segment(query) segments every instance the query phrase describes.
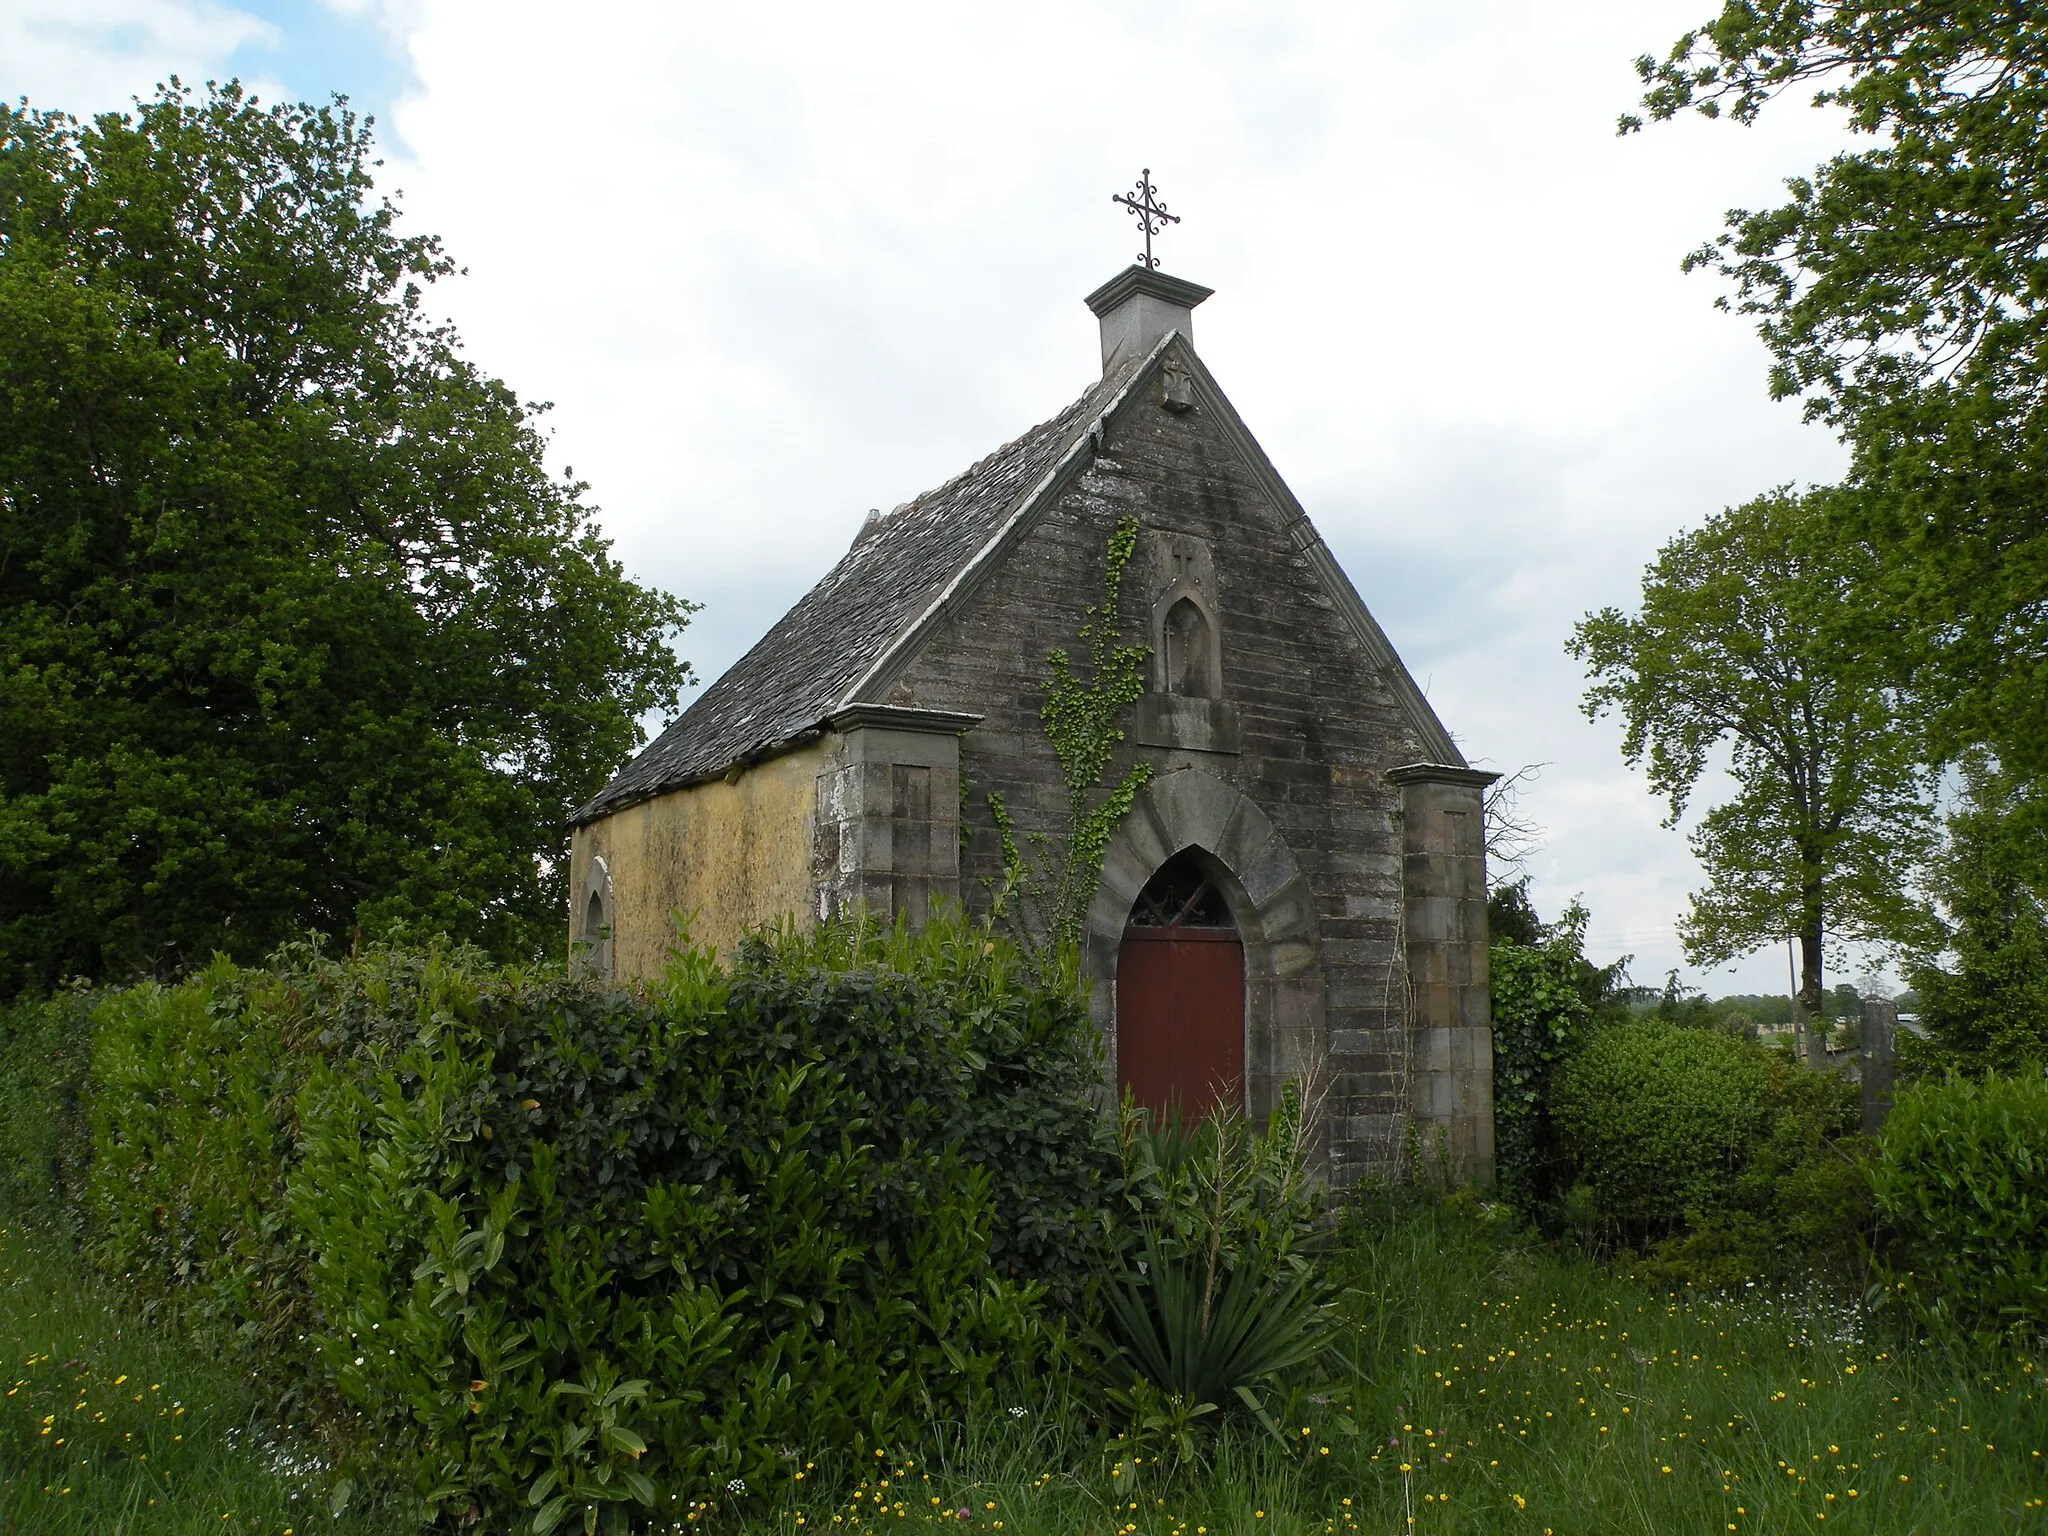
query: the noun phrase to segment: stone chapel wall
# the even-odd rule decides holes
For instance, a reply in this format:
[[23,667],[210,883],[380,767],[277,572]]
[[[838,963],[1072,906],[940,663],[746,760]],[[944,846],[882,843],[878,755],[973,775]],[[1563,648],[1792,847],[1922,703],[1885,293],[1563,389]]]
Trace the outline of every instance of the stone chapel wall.
[[961,740],[963,849],[961,887],[971,904],[1000,872],[1000,852],[985,795],[997,790],[1024,831],[1061,826],[1064,789],[1037,717],[1049,648],[1073,648],[1085,605],[1101,600],[1105,541],[1120,515],[1136,514],[1146,531],[1122,592],[1119,629],[1128,638],[1149,637],[1156,603],[1179,581],[1200,581],[1220,631],[1221,711],[1208,712],[1205,732],[1183,728],[1178,711],[1140,705],[1112,772],[1142,754],[1159,775],[1193,767],[1243,793],[1282,837],[1314,905],[1318,980],[1309,1028],[1320,1045],[1329,1175],[1340,1187],[1369,1172],[1392,1171],[1409,1111],[1400,792],[1385,773],[1423,755],[1401,704],[1375,672],[1316,579],[1281,507],[1206,410],[1174,412],[1149,399],[1133,402],[1114,421],[1098,452],[1031,530],[963,601],[893,683],[924,708],[982,711],[986,720]]

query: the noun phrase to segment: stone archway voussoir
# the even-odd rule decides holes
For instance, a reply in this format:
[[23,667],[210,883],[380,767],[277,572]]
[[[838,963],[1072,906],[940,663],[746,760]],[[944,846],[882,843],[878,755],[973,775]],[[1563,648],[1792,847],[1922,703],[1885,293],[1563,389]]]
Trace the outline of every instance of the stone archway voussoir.
[[1214,852],[1239,805],[1245,803],[1242,794],[1232,786],[1199,770],[1183,769],[1152,779],[1144,791],[1158,812],[1159,821],[1175,851],[1194,845]]

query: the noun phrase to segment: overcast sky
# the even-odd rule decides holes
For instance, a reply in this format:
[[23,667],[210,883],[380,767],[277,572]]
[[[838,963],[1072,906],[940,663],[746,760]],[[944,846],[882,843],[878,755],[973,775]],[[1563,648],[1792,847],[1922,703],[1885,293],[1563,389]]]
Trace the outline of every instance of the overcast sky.
[[[1546,764],[1523,806],[1546,833],[1529,866],[1546,916],[1582,892],[1596,957],[1631,952],[1638,981],[1683,964],[1672,928],[1699,876],[1683,837],[1620,758],[1617,726],[1585,721],[1565,637],[1588,608],[1633,604],[1643,566],[1672,534],[1772,485],[1830,479],[1844,460],[1832,438],[1765,396],[1765,356],[1744,321],[1715,311],[1716,279],[1678,270],[1731,206],[1759,205],[1840,142],[1831,119],[1792,109],[1753,129],[1691,122],[1620,139],[1614,120],[1635,102],[1632,57],[1665,48],[1710,0],[1325,4],[940,4],[458,3],[454,0],[0,0],[0,93],[79,113],[120,107],[162,78],[243,78],[268,98],[344,92],[378,119],[385,188],[468,269],[433,296],[479,363],[529,398],[551,401],[556,459],[587,480],[629,573],[705,603],[683,646],[706,681],[741,654],[839,555],[869,507],[889,508],[952,474],[1078,396],[1100,366],[1084,295],[1135,257],[1136,231],[1110,200],[1147,166],[1181,223],[1160,241],[1164,269],[1217,290],[1197,314],[1194,340],[1472,760],[1502,770]],[[1781,949],[1692,981],[1715,991],[1785,989]]]

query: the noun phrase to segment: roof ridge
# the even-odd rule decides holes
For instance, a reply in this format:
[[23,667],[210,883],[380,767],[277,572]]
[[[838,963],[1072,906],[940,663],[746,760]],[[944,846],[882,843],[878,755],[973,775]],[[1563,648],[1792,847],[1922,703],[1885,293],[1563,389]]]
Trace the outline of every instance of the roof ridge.
[[[1107,374],[1064,411],[1032,431],[1041,432],[1072,415],[1075,423],[1059,459],[1012,503],[1007,513],[986,539],[959,564],[931,602],[890,640],[849,688],[842,705],[873,684],[905,646],[943,611],[989,556],[1014,531],[1025,512],[1038,503],[1083,441],[1093,439],[1102,422],[1120,407],[1133,385],[1181,334],[1169,329],[1145,356],[1126,363],[1113,374]],[[1091,414],[1081,409],[1099,395],[1100,403]]]

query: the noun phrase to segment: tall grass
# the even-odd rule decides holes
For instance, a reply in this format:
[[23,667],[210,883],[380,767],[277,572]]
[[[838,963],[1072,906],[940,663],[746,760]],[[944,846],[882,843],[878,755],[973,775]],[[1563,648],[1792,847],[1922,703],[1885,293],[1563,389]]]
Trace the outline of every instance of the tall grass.
[[14,1536],[48,1533],[143,1533],[160,1536],[368,1531],[361,1519],[330,1514],[333,1484],[312,1448],[271,1424],[261,1398],[237,1368],[186,1340],[166,1338],[115,1297],[85,1279],[62,1237],[31,1237],[11,1221],[0,1232],[0,1335],[5,1381],[0,1400],[0,1530]]
[[[1522,1536],[1725,1536],[1729,1533],[2048,1531],[2048,1394],[2038,1360],[1868,1337],[1854,1307],[1816,1299],[1662,1293],[1533,1241],[1477,1201],[1348,1219],[1331,1261],[1345,1289],[1334,1390],[1300,1397],[1284,1448],[1255,1423],[1225,1424],[1193,1465],[1105,1434],[1072,1381],[1046,1380],[1038,1397],[971,1424],[933,1425],[928,1445],[813,1465],[792,1449],[773,1488],[732,1489],[726,1503],[689,1512],[686,1530],[769,1530],[785,1536],[943,1528],[967,1536],[1431,1536],[1499,1532]],[[329,1518],[327,1474],[274,1428],[237,1370],[189,1344],[159,1337],[78,1274],[62,1244],[42,1246],[0,1231],[0,1346],[9,1351],[0,1418],[0,1532],[338,1532],[370,1528],[358,1513]]]
[[1723,1536],[1728,1533],[2048,1531],[2048,1395],[2038,1361],[1867,1339],[1853,1307],[1798,1298],[1662,1294],[1523,1238],[1477,1202],[1347,1223],[1337,1261],[1346,1285],[1341,1369],[1355,1391],[1358,1434],[1309,1399],[1288,1432],[1310,1429],[1295,1448],[1242,1424],[1218,1434],[1203,1464],[1175,1469],[1091,1433],[1064,1392],[955,1434],[930,1460],[885,1456],[863,1466],[793,1468],[778,1513],[763,1523],[790,1536],[927,1525],[1012,1536],[1257,1536],[1329,1533]]

